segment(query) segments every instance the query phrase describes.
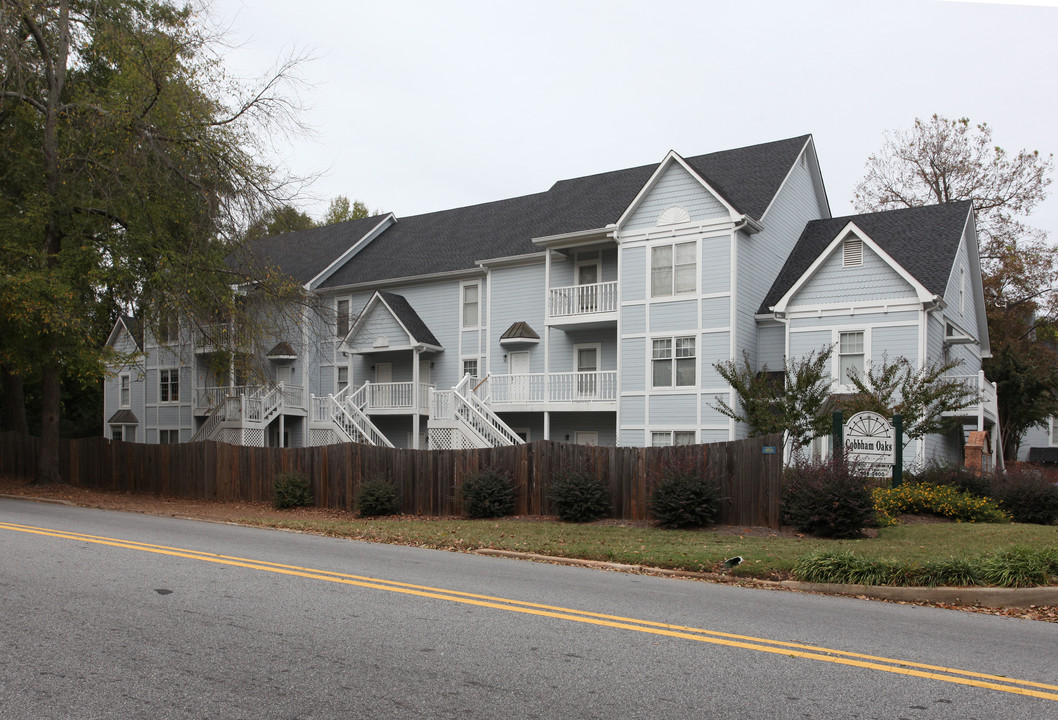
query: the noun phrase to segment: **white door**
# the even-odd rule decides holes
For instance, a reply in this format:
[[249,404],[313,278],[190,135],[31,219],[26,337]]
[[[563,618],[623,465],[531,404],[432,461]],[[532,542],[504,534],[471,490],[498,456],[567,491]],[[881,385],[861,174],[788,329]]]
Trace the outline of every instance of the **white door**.
[[420,357],[419,362],[419,383],[429,384],[431,381],[431,361],[427,358]]
[[577,291],[577,305],[576,312],[581,313],[594,312],[598,307],[598,298],[599,266],[595,264],[577,265],[577,286],[591,286],[589,287],[580,287]]
[[598,431],[576,431],[575,436],[575,441],[577,444],[597,446],[598,444]]
[[577,376],[576,381],[576,387],[577,397],[581,399],[594,399],[597,394],[597,377],[599,348],[596,346],[576,347]]
[[518,352],[512,352],[508,354],[510,378],[510,400],[517,402],[527,402],[530,398],[530,354],[527,350]]
[[392,364],[387,362],[388,363],[375,363],[375,383],[388,383],[392,382]]

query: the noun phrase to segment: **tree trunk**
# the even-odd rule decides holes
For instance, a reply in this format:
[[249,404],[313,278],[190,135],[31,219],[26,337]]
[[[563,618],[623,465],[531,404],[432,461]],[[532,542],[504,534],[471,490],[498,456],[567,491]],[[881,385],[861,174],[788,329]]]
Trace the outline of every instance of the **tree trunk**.
[[22,377],[10,371],[5,365],[1,370],[3,377],[4,408],[5,430],[26,434],[29,432],[26,414],[25,402]]
[[60,392],[60,374],[57,364],[54,360],[49,360],[42,369],[42,415],[40,453],[38,460],[37,474],[33,484],[40,485],[61,482],[59,455],[60,446],[59,423],[61,399]]

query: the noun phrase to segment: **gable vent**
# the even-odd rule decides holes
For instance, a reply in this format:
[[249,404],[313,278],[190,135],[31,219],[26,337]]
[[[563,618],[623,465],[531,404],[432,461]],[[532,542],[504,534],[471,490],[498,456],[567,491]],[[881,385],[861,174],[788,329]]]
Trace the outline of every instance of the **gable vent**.
[[850,238],[843,241],[843,267],[859,266],[863,264],[863,244],[861,239],[855,238]]

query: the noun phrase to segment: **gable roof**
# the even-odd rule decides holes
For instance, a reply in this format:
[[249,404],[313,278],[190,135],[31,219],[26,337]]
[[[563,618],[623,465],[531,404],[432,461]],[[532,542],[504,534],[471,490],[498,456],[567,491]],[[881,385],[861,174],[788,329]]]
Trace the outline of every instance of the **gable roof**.
[[758,310],[761,314],[769,312],[803,275],[849,223],[855,224],[932,294],[943,296],[972,207],[970,200],[944,204],[893,210],[812,221],[807,224],[789,257]]
[[380,306],[389,312],[407,334],[410,345],[423,345],[440,352],[444,348],[405,297],[391,292],[376,291],[369,300],[342,341],[340,346],[344,350],[359,335],[372,311]]
[[[532,239],[601,228],[615,224],[659,166],[655,164],[558,181],[548,191],[509,199],[401,218],[319,285],[328,288],[437,273],[476,269],[475,262],[481,259],[507,257],[542,252]],[[811,136],[803,136],[683,159],[740,213],[760,218]],[[311,242],[298,236],[324,230],[320,228],[280,236],[289,245],[305,245]],[[341,233],[342,225],[330,227]]]
[[141,321],[133,316],[125,315],[120,315],[107,339],[106,345],[111,346],[115,343],[119,335],[120,330],[123,329],[128,333],[135,343],[138,350],[142,351],[144,338],[143,331],[143,325]]
[[237,271],[256,273],[274,267],[302,285],[307,284],[378,226],[386,216],[374,216],[318,227],[259,238],[248,242],[228,260]]

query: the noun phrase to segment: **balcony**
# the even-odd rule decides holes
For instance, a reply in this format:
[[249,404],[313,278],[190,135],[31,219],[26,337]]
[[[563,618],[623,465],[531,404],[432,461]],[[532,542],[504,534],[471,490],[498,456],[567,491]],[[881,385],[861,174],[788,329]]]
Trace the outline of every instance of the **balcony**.
[[208,414],[229,399],[247,398],[251,405],[255,405],[257,400],[271,395],[275,396],[272,402],[281,403],[284,414],[306,415],[306,406],[304,400],[304,389],[300,386],[282,384],[276,387],[253,385],[196,388],[194,395],[194,414],[199,415]]
[[574,329],[612,325],[616,327],[618,304],[618,296],[617,281],[600,283],[551,288],[548,297],[548,324]]
[[955,412],[945,412],[944,415],[966,418],[971,418],[976,420],[978,430],[984,430],[986,425],[990,425],[996,423],[998,419],[998,397],[995,383],[987,381],[983,370],[974,375],[954,375],[949,378],[962,384],[965,390],[976,397],[977,401],[967,407]]
[[583,410],[614,411],[617,406],[617,371],[596,371],[592,372],[572,372],[505,375],[491,375],[488,380],[488,395],[491,406],[496,410],[557,411]]
[[434,385],[427,383],[418,383],[406,382],[373,383],[367,382],[353,395],[362,403],[361,410],[367,414],[412,414],[416,411],[420,414],[429,414],[429,394]]

